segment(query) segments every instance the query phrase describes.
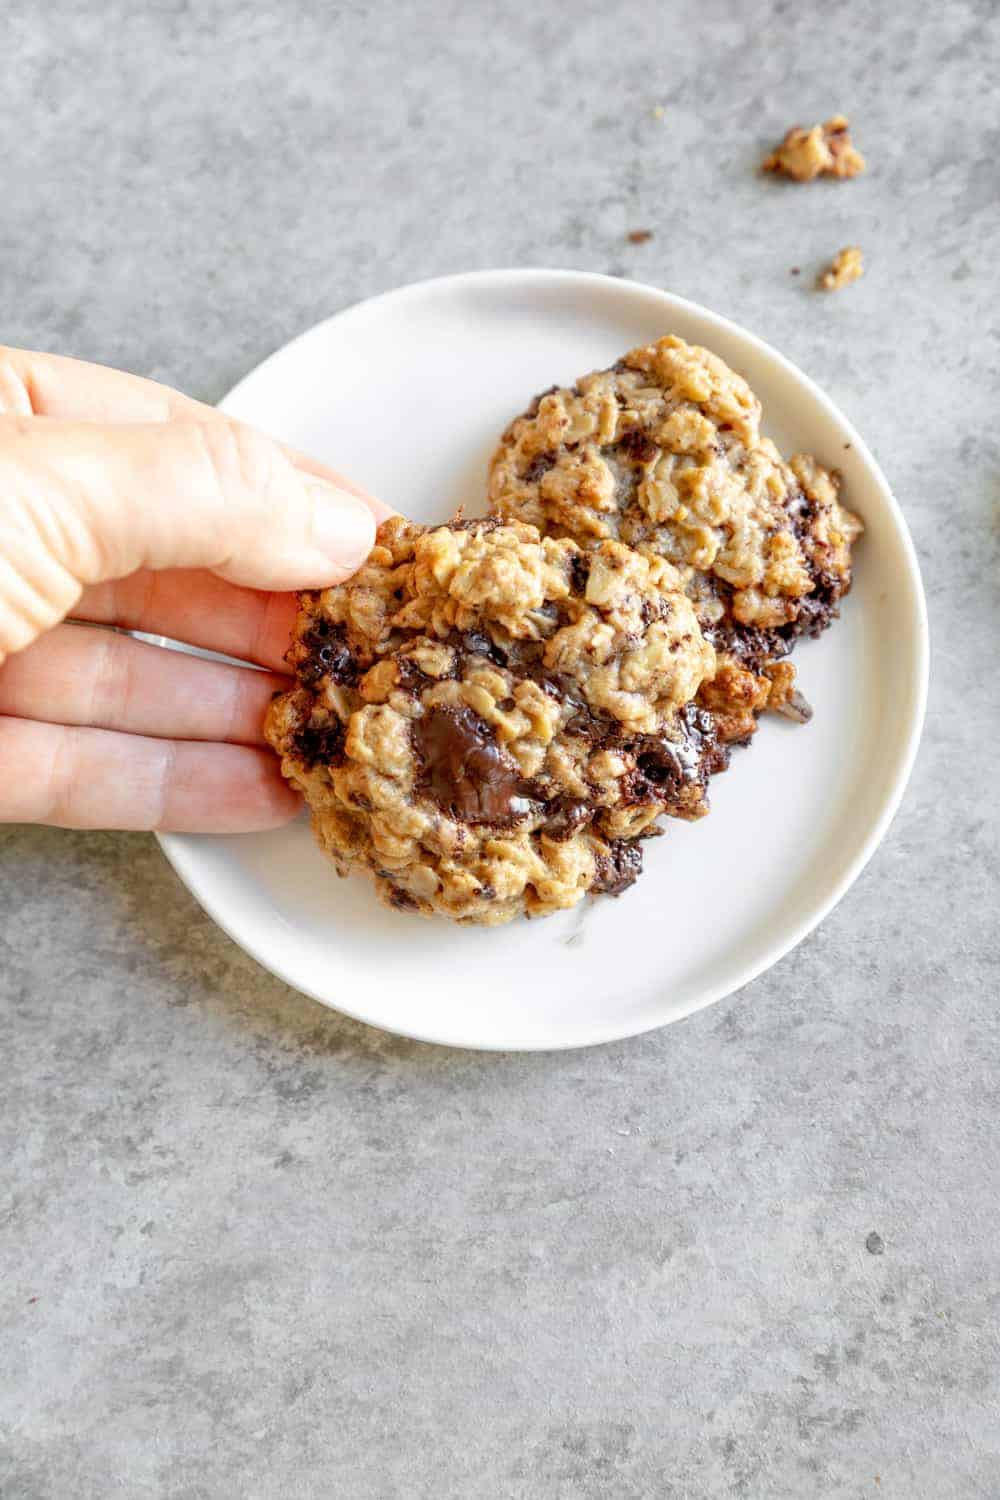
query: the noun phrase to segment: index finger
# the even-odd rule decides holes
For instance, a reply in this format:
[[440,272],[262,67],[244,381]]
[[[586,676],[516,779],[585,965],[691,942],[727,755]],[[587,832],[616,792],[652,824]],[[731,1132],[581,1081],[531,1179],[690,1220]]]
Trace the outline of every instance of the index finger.
[[[178,419],[214,422],[225,416],[215,408],[154,381],[108,367],[63,356],[0,346],[0,416],[41,416],[73,421],[114,422],[167,422]],[[285,444],[280,444],[297,467],[351,491],[367,501],[379,522],[394,511],[341,473]]]

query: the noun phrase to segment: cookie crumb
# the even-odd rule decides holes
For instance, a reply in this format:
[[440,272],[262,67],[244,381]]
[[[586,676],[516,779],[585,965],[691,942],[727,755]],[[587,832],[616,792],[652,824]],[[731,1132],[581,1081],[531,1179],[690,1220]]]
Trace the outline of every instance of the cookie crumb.
[[768,155],[762,164],[762,170],[781,174],[799,182],[809,182],[822,175],[843,179],[853,178],[865,170],[865,160],[851,142],[848,119],[839,113],[821,125],[817,124],[808,130],[798,125],[790,129],[779,146]]
[[796,266],[790,268],[790,274],[797,277],[800,273],[800,267]]
[[628,232],[627,237],[629,243],[637,245],[645,243],[653,238],[653,231],[646,229],[635,229]]
[[655,120],[662,121],[665,116],[665,109],[663,105],[655,105],[651,111],[652,116]]
[[867,1237],[865,1241],[865,1247],[869,1254],[877,1256],[884,1254],[884,1242],[881,1236],[873,1230]]
[[859,246],[847,246],[838,252],[827,270],[820,274],[817,280],[817,288],[827,291],[840,290],[861,278],[864,273],[863,256]]

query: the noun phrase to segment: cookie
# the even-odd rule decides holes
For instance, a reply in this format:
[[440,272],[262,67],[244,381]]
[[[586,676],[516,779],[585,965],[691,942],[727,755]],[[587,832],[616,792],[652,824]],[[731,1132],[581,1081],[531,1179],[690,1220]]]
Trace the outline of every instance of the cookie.
[[342,874],[357,866],[373,875],[380,898],[399,908],[488,925],[571,907],[589,892],[619,894],[641,871],[643,839],[653,835],[660,814],[689,819],[705,813],[708,777],[727,763],[710,713],[693,701],[717,663],[675,569],[662,558],[642,555],[609,537],[587,552],[568,538],[543,537],[528,523],[485,518],[428,529],[396,517],[382,524],[370,559],[348,582],[324,592],[303,593],[289,659],[297,685],[270,706],[265,730],[287,776],[310,804],[315,834]]
[[662,557],[678,569],[705,633],[719,652],[719,669],[702,694],[727,740],[746,739],[767,705],[798,714],[788,674],[773,671],[799,635],[820,633],[838,612],[838,602],[851,584],[851,545],[862,529],[859,520],[839,504],[839,477],[803,453],[787,461],[760,431],[761,405],[745,381],[710,351],[670,336],[630,352],[612,368],[587,375],[571,388],[551,388],[508,427],[490,464],[489,503],[494,515],[528,521],[546,535],[572,538],[589,547],[613,539]]

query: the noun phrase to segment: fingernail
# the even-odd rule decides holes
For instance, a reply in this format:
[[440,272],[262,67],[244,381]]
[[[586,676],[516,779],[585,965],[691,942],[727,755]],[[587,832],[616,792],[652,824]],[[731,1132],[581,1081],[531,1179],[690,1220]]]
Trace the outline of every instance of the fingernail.
[[313,539],[318,548],[332,561],[346,568],[354,568],[364,561],[373,546],[375,533],[375,520],[367,504],[355,495],[322,481],[313,479],[309,482],[313,500]]

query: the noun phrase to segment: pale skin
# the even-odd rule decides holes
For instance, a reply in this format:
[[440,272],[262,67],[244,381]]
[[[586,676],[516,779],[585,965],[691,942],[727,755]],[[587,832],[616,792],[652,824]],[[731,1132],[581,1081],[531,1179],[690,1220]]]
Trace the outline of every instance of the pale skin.
[[[279,827],[300,808],[260,733],[271,693],[287,685],[283,658],[295,612],[294,589],[329,587],[353,573],[371,549],[375,526],[390,510],[343,476],[162,385],[110,369],[55,356],[0,348],[0,822],[35,822],[75,828],[233,832]],[[266,671],[212,662],[146,644],[106,627],[144,631],[237,657]]]

